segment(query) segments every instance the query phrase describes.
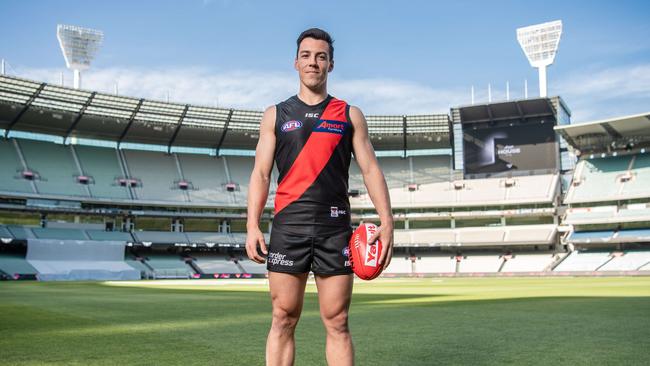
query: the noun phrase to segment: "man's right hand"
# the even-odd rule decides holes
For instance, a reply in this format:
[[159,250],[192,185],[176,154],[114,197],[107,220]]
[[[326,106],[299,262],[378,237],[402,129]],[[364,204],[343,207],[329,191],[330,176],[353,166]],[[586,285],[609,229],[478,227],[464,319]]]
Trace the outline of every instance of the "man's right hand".
[[268,255],[267,247],[265,241],[264,236],[260,229],[256,228],[257,229],[250,229],[247,231],[246,244],[246,251],[249,258],[253,261],[261,264],[265,263],[265,258],[261,256],[257,251],[258,245],[264,255]]

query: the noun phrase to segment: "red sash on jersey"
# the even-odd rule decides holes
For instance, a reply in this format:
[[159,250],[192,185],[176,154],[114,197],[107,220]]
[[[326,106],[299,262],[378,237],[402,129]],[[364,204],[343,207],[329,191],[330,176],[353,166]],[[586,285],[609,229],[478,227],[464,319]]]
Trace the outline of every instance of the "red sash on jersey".
[[348,122],[346,116],[346,103],[333,97],[321,115],[319,121],[290,168],[278,186],[275,198],[275,215],[291,203],[298,199],[313,183],[326,165],[342,137]]

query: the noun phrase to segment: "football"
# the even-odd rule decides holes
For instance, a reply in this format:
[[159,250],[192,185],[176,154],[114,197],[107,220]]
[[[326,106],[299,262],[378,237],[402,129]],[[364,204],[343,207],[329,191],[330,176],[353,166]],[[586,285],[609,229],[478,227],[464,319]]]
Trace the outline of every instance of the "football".
[[361,280],[371,280],[380,275],[382,269],[379,263],[379,258],[381,254],[382,244],[378,238],[373,244],[366,241],[379,229],[376,225],[371,223],[364,223],[357,228],[352,235],[349,244],[349,257],[352,264],[353,271]]

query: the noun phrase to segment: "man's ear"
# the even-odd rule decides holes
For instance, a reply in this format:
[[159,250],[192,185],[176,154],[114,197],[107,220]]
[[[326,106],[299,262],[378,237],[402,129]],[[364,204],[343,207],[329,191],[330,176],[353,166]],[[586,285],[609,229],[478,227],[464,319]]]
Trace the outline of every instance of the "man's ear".
[[332,72],[334,67],[334,60],[331,60],[330,63],[328,70],[328,72]]
[[297,56],[294,61],[294,69],[297,71],[299,71],[298,62]]

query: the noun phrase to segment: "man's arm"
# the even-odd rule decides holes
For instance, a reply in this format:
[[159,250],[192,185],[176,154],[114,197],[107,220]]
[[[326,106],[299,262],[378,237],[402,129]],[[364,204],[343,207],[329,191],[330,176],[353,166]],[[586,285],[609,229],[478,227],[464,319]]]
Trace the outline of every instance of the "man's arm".
[[276,106],[268,107],[264,113],[260,125],[260,133],[258,143],[256,148],[255,163],[250,180],[248,194],[247,228],[246,249],[247,254],[250,259],[258,263],[264,263],[266,259],[258,254],[257,247],[259,246],[264,254],[268,254],[266,245],[263,234],[259,228],[260,218],[268,197],[271,169],[272,171],[275,148],[275,130]]
[[394,224],[389,194],[386,182],[382,171],[379,165],[373,148],[369,138],[367,123],[363,113],[356,107],[350,106],[350,118],[354,128],[353,141],[353,147],[355,158],[362,174],[367,191],[380,218],[381,223],[377,232],[368,241],[369,243],[373,242],[378,238],[383,242],[383,249],[380,258],[379,263],[385,269],[389,264],[392,258],[393,236]]

